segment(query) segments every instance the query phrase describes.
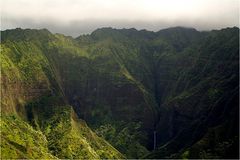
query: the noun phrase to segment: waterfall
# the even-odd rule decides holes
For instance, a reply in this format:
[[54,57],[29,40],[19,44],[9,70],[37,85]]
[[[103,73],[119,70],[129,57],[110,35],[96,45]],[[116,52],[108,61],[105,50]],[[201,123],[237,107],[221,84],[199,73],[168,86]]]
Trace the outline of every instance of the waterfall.
[[156,136],[157,132],[155,130],[154,132],[154,137],[153,141],[154,140],[153,144],[154,144],[153,148],[155,151],[156,147]]

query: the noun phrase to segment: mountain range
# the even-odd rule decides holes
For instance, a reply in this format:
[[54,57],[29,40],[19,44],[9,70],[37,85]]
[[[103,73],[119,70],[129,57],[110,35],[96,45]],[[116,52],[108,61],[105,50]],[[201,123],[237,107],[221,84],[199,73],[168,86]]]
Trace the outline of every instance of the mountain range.
[[127,29],[100,28],[87,35],[82,35],[76,38],[59,34],[54,34],[45,29],[23,29],[19,28],[1,31],[1,159],[23,159],[27,158],[50,159],[126,159],[189,158],[239,158],[239,28],[235,27],[209,31],[198,31],[194,28],[174,27],[154,32],[145,30]]

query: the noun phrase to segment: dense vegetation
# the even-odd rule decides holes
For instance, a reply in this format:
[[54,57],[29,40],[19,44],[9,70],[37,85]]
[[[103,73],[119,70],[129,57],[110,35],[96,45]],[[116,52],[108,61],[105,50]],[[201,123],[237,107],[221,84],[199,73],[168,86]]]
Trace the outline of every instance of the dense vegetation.
[[[53,34],[45,29],[41,30],[19,29],[2,31],[1,54],[1,105],[2,113],[1,118],[2,158],[134,158],[238,158],[239,124],[239,101],[239,53],[239,29],[235,27],[205,32],[200,32],[191,28],[174,27],[156,32],[150,32],[145,30],[101,28],[91,34],[73,38],[58,34]],[[12,138],[16,133],[18,138]],[[90,127],[86,125],[85,120]]]
[[34,30],[25,30],[17,29],[11,31],[11,35],[7,31],[2,33],[3,42],[6,35],[10,38],[1,44],[1,104],[1,109],[2,113],[1,118],[1,158],[5,159],[14,158],[40,158],[44,159],[49,158],[91,159],[108,158],[124,158],[124,156],[103,139],[99,137],[88,127],[84,121],[78,118],[71,106],[69,106],[62,90],[56,68],[44,53],[49,49],[59,48],[55,43],[53,34],[45,30],[40,31]]

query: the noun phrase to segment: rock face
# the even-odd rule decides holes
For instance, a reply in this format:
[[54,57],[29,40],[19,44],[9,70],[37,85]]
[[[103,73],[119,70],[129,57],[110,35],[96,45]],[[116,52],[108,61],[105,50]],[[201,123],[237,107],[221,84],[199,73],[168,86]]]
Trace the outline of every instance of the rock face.
[[[25,30],[19,29],[3,31],[1,47],[3,51],[1,55],[2,62],[1,87],[2,98],[1,102],[4,115],[16,114],[26,121],[35,129],[41,131],[48,140],[44,152],[48,150],[54,156],[61,158],[119,158],[124,157],[118,151],[122,153],[128,158],[238,158],[238,124],[239,70],[239,41],[239,28],[228,28],[220,30],[205,32],[200,32],[191,28],[174,27],[156,32],[150,32],[145,30],[125,29],[120,30],[109,28],[98,29],[89,35],[81,36],[75,39],[58,34],[52,34],[46,30]],[[79,118],[84,119],[97,134],[93,133]],[[57,135],[63,135],[55,142]],[[91,135],[84,135],[90,131]],[[109,144],[101,138],[108,140]],[[77,144],[74,140],[82,142]]]

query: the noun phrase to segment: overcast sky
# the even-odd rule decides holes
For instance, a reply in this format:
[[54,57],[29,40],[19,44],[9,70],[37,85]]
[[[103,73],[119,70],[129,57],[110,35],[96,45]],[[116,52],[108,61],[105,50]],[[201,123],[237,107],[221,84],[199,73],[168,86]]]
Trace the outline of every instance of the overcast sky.
[[205,30],[218,29],[228,27],[239,26],[239,0],[0,0],[1,12],[1,30],[10,29],[18,27],[25,28],[46,28],[55,33],[57,32],[76,37],[81,34],[90,33],[94,30],[101,27],[126,28],[146,29],[148,30],[157,31],[163,28],[178,26],[193,27],[199,30]]

